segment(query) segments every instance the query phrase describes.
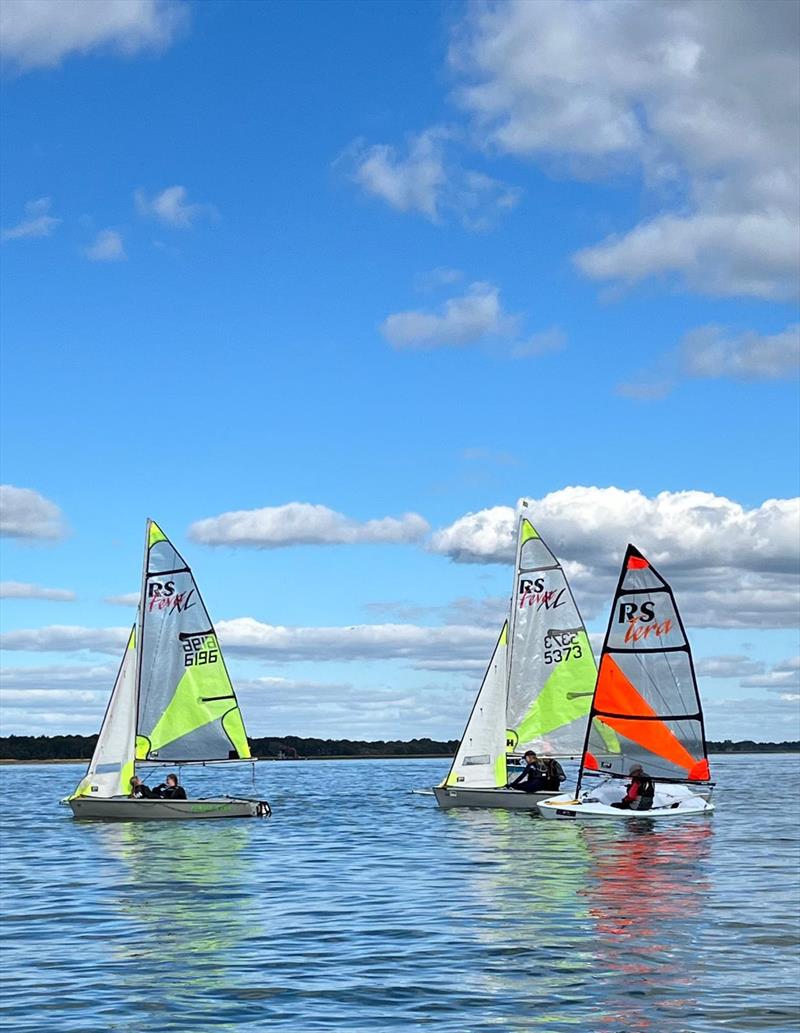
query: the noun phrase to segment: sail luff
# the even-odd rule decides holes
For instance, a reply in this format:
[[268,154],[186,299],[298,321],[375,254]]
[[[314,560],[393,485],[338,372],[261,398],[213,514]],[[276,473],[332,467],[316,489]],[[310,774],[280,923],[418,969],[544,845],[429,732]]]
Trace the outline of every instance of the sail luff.
[[134,730],[134,768],[136,757],[136,739],[138,732],[141,683],[144,634],[144,611],[150,541],[150,531],[152,520],[149,516],[146,520],[142,566],[139,597],[137,608],[136,636],[137,646],[137,656],[134,701],[136,718]]

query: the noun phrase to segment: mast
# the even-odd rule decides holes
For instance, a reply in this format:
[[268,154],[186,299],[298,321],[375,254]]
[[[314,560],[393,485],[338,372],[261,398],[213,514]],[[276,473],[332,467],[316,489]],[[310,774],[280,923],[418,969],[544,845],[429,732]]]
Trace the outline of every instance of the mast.
[[[522,509],[527,509],[527,500],[521,499],[521,510],[517,518],[516,527],[516,541],[512,588],[509,604],[508,639],[508,644],[506,656],[505,693],[506,714],[505,718],[506,730],[508,730],[508,718],[507,714],[510,683],[517,619],[518,606],[516,605],[520,562],[522,546],[522,523],[524,516]],[[513,753],[514,746],[509,749],[507,741],[506,754]]]

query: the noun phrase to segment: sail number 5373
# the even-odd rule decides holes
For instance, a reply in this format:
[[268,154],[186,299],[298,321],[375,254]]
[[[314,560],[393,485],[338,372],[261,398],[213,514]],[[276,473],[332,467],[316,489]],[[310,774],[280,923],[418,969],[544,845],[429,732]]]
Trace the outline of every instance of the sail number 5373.
[[578,630],[552,631],[547,632],[544,642],[544,663],[548,665],[568,660],[572,657],[578,660],[582,655],[582,647],[576,640],[578,635]]

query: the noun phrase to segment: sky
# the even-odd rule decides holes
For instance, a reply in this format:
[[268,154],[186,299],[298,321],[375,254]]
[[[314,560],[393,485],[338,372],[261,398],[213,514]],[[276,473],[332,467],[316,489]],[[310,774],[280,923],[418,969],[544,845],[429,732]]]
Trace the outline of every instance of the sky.
[[511,594],[515,508],[526,497],[534,524],[563,562],[596,646],[600,644],[624,546],[634,542],[672,584],[693,645],[709,738],[800,739],[798,279],[798,11],[795,4],[564,0],[506,4],[121,0],[4,0],[0,32],[3,138],[0,205],[2,546],[2,733],[93,733],[98,727],[136,606],[146,517],[156,519],[193,567],[218,631],[251,735],[368,738],[459,737]]

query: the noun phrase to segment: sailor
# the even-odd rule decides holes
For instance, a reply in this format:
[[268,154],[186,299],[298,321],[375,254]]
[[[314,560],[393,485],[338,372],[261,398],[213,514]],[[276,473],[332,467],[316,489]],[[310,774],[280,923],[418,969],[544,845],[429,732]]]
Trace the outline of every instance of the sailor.
[[560,784],[565,780],[566,776],[562,767],[558,761],[552,758],[548,758],[543,761],[543,779],[541,787],[544,790],[558,792],[560,788]]
[[627,792],[622,801],[611,803],[611,806],[620,809],[647,810],[652,809],[654,794],[654,783],[646,774],[641,765],[632,765],[629,771],[631,781],[627,788]]
[[524,755],[526,766],[524,770],[507,788],[515,789],[526,792],[537,792],[543,788],[543,772],[541,763],[533,750],[527,750]]
[[130,795],[135,798],[153,798],[154,794],[152,789],[145,784],[139,776],[133,776],[130,780],[131,791]]
[[173,774],[167,774],[165,782],[156,787],[153,794],[159,798],[164,799],[175,799],[184,800],[188,798],[185,789],[179,785],[177,775]]

